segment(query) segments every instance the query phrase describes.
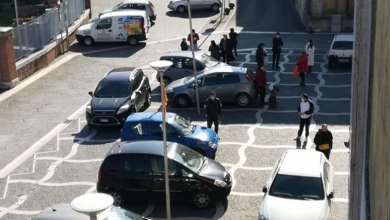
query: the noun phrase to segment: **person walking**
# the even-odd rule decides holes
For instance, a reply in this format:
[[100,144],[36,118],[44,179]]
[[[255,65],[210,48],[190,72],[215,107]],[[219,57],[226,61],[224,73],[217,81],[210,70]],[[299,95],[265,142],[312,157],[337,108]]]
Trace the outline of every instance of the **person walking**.
[[275,65],[276,63],[276,68],[280,68],[279,65],[281,50],[282,47],[284,46],[282,38],[280,38],[280,34],[281,33],[277,32],[275,37],[274,37],[272,42],[273,44],[272,50],[273,52],[273,57],[272,68],[275,69]]
[[183,38],[181,44],[180,43],[181,51],[188,51],[189,47],[185,38]]
[[260,96],[261,106],[269,104],[265,102],[266,90],[266,83],[267,81],[266,76],[266,72],[264,67],[257,67],[256,72],[255,84],[257,89]]
[[316,151],[322,152],[328,160],[330,160],[329,159],[333,144],[333,138],[332,133],[328,130],[328,126],[325,124],[323,124],[321,129],[319,129],[315,136],[314,141],[314,142],[316,146]]
[[301,81],[300,86],[305,86],[305,75],[308,69],[308,58],[306,52],[307,51],[302,50],[301,54],[298,59],[298,61],[296,65],[298,66],[298,71],[301,78]]
[[229,37],[231,41],[232,47],[232,48],[234,51],[235,56],[237,56],[237,46],[238,42],[237,39],[238,35],[235,31],[234,33],[234,29],[232,27],[230,30]]
[[212,57],[218,61],[220,60],[220,49],[217,44],[216,44],[214,40],[213,41],[212,39],[211,44],[209,47],[209,51],[211,54],[210,53],[211,57]]
[[267,52],[264,48],[265,44],[264,43],[260,43],[257,48],[256,54],[256,58],[257,66],[260,67],[266,67],[268,62],[268,59]]
[[300,125],[298,133],[298,136],[293,140],[301,140],[301,136],[303,132],[304,126],[306,130],[305,136],[305,140],[306,142],[309,135],[309,129],[312,117],[314,110],[314,105],[310,99],[309,99],[307,94],[302,94],[301,97],[301,101],[298,107],[298,114],[300,117]]
[[220,47],[221,53],[223,60],[223,62],[227,62],[225,63],[229,64],[229,62],[235,60],[232,50],[232,45],[230,39],[228,39],[226,33],[221,40],[220,43]]
[[207,121],[207,127],[211,129],[213,122],[214,124],[214,129],[217,134],[218,134],[219,123],[220,121],[220,116],[222,108],[222,104],[220,100],[216,97],[216,94],[213,90],[210,94],[209,98],[206,100],[204,106],[205,114]]
[[312,67],[314,66],[315,54],[315,47],[313,43],[313,40],[309,39],[309,40],[306,46],[306,51],[308,58],[308,70],[307,74],[308,74],[312,72]]
[[[197,51],[198,50],[198,46],[197,43],[199,39],[200,39],[198,34],[195,31],[195,29],[192,29],[194,49],[194,51]],[[190,42],[190,47],[191,45],[191,32],[188,36],[187,40]],[[192,50],[192,47],[188,48],[191,50]]]

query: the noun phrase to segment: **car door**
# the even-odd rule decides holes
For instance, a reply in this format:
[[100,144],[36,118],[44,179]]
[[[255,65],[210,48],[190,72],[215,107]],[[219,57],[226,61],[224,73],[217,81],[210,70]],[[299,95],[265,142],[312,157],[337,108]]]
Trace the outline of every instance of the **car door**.
[[[149,140],[150,138],[150,127],[149,129],[150,124],[147,122],[131,122],[133,123],[129,123],[130,128],[130,132],[132,132],[131,139],[134,140]],[[129,139],[128,141],[130,141]]]
[[[217,88],[218,78],[222,77],[221,76],[221,74],[209,74],[211,75],[206,75],[203,79],[201,84],[197,86],[199,86],[198,92],[200,101],[203,102],[207,99],[212,91],[217,91]],[[219,97],[219,95],[217,92],[217,97]]]
[[107,19],[103,19],[98,22],[95,28],[94,40],[98,42],[108,42],[113,41],[114,37],[113,39],[112,22],[112,18],[105,18]]
[[225,74],[221,74],[221,76],[219,79],[216,91],[215,91],[218,96],[219,99],[223,102],[234,102],[235,98],[238,93],[242,92],[240,88],[241,87],[240,78],[237,74],[233,73],[223,73]]
[[190,1],[191,7],[191,9],[200,9],[204,7],[204,0],[192,0]]

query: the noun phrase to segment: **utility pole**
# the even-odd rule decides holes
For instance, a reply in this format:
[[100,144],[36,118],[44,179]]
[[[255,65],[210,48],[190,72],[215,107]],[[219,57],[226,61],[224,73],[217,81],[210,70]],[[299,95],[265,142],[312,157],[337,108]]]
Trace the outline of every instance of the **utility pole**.
[[18,11],[17,0],[14,0],[15,13],[16,17],[16,22],[18,28],[19,25],[19,20]]

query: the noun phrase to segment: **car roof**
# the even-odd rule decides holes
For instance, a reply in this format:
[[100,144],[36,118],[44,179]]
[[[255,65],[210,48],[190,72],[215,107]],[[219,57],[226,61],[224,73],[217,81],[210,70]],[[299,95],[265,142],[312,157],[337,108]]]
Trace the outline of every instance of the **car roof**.
[[[160,112],[139,112],[131,114],[127,119],[126,122],[141,122],[139,121],[146,122],[161,122],[162,120],[162,113]],[[174,117],[178,114],[167,112],[166,115],[166,121],[169,122],[169,121],[174,119]]]
[[354,36],[352,35],[337,35],[334,37],[334,41],[354,41]]
[[[113,145],[106,157],[113,155],[124,154],[143,154],[156,155],[163,156],[164,154],[163,145],[163,141],[151,141],[145,140],[147,141],[131,141],[121,142]],[[167,142],[168,149],[170,149],[175,143],[171,142]]]
[[49,207],[45,208],[41,213],[34,218],[34,220],[63,220],[67,219],[78,220],[90,220],[90,218],[86,215],[75,211],[71,208],[70,204],[56,204]]
[[111,70],[103,77],[102,81],[107,82],[118,82],[129,81],[129,78],[132,74],[136,68],[134,67],[124,67],[120,68],[116,68]]
[[217,66],[205,70],[204,73],[204,74],[208,75],[206,74],[220,73],[218,72],[225,73],[230,73],[228,72],[235,73],[240,73],[245,74],[247,72],[247,68],[242,67],[230,66]]
[[146,17],[146,12],[142,10],[118,10],[120,11],[115,11],[104,14],[99,18],[101,19],[113,17],[120,16],[139,16]]
[[[161,57],[185,57],[192,58],[192,51],[177,51],[175,52],[171,52],[163,54]],[[199,51],[195,51],[195,57],[198,57],[206,53]]]
[[299,176],[310,177],[319,177],[322,170],[323,154],[314,150],[307,150],[295,149],[293,150],[288,150],[285,154],[283,160],[280,165],[279,174]]
[[134,3],[138,3],[149,4],[149,1],[147,0],[126,0],[122,2],[125,4]]

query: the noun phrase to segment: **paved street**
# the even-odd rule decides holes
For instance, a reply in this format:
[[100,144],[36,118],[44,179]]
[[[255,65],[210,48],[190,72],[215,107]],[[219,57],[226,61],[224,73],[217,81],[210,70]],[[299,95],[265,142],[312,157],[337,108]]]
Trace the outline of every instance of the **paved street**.
[[[124,66],[145,66],[150,62],[158,59],[162,53],[179,50],[180,38],[188,34],[188,21],[187,17],[168,12],[167,6],[168,0],[154,2],[158,11],[158,17],[150,38],[147,43],[131,48],[126,45],[104,44],[89,48],[83,47],[76,43],[72,47],[72,52],[56,60],[45,75],[8,97],[7,92],[0,95],[0,124],[5,126],[0,126],[0,169],[14,161],[10,174],[0,180],[0,219],[30,219],[43,208],[56,203],[67,203],[77,196],[95,191],[98,170],[102,160],[107,151],[118,138],[120,133],[118,129],[100,128],[96,130],[89,130],[86,124],[84,115],[85,105],[89,99],[87,92],[93,90],[100,79],[109,69]],[[272,166],[285,150],[299,148],[306,150],[313,150],[313,136],[323,122],[329,124],[334,137],[335,144],[330,159],[335,169],[335,195],[331,219],[347,219],[349,152],[344,146],[343,142],[348,140],[348,128],[349,124],[351,72],[350,68],[328,69],[325,55],[333,36],[329,34],[311,35],[300,32],[282,34],[285,45],[282,56],[280,71],[267,71],[268,82],[279,84],[278,108],[272,112],[260,107],[257,100],[250,108],[241,109],[231,104],[224,104],[220,134],[221,140],[216,159],[228,168],[234,179],[234,187],[231,194],[227,199],[204,211],[200,211],[190,208],[188,204],[172,204],[172,214],[175,219],[256,219],[262,198],[261,190],[267,179]],[[300,24],[296,22],[283,24],[279,22],[271,23],[245,24],[241,22],[249,22],[255,12],[243,13],[240,4],[249,7],[240,0],[237,12],[225,17],[224,22],[215,27],[213,21],[219,16],[203,11],[195,13],[194,27],[201,34],[201,49],[206,51],[211,39],[220,40],[222,33],[232,27],[243,31],[239,37],[239,55],[233,65],[246,67],[255,70],[255,49],[260,42],[265,42],[269,48],[273,34],[261,33],[265,31],[276,31],[271,28],[278,24],[281,32],[301,31]],[[299,120],[296,111],[302,93],[308,93],[315,105],[315,114],[308,143],[304,146],[292,140],[296,135]],[[313,38],[317,48],[313,73],[307,76],[307,87],[298,87],[300,79],[290,76],[301,49],[309,38]],[[165,204],[150,202],[128,204],[126,208],[153,219],[163,219],[165,215]],[[145,111],[157,111],[160,106],[159,88],[153,71],[146,69],[146,73],[152,82],[153,92],[153,104]],[[188,109],[176,109],[172,108],[168,110],[190,118],[196,124],[205,125],[203,115],[197,115],[195,105]],[[96,17],[99,10],[115,4],[114,2],[95,0],[92,14]],[[32,146],[37,150],[28,157],[14,162],[16,158]],[[266,15],[271,17],[281,5],[271,0],[263,2],[275,12]],[[291,14],[290,21],[295,15]]]

